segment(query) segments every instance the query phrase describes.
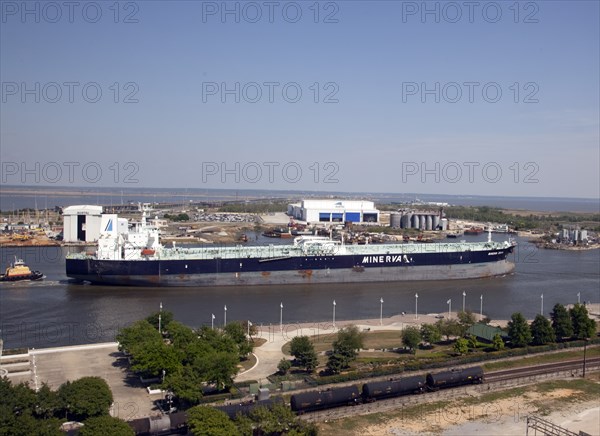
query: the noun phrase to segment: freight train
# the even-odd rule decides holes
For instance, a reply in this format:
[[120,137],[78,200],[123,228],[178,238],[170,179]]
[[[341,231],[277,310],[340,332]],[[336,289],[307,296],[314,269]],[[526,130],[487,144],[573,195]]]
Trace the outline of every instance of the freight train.
[[[355,385],[329,389],[322,391],[310,391],[292,395],[290,402],[290,409],[297,414],[353,405],[402,396],[436,391],[442,389],[483,383],[484,377],[482,366],[473,367],[423,375],[367,383],[363,384],[361,390]],[[187,434],[187,415],[184,411],[158,417],[150,417],[133,420],[128,422],[137,435],[154,435]],[[248,415],[258,407],[271,407],[275,404],[284,404],[280,397],[268,400],[258,401],[248,404],[238,404],[214,407],[224,412],[233,420],[238,414]]]
[[290,401],[291,410],[299,414],[314,411],[368,402],[407,395],[424,393],[441,389],[473,384],[483,383],[483,369],[479,367],[469,367],[471,368],[460,369],[439,373],[420,376],[413,376],[400,379],[392,379],[385,381],[369,382],[362,385],[362,392],[355,386],[351,386],[329,389],[325,391],[311,391],[293,395]]

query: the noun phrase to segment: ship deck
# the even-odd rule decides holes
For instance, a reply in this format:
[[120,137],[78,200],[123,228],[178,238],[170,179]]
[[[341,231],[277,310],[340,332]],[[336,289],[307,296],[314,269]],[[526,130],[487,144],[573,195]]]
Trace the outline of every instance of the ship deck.
[[[164,248],[158,251],[153,259],[170,260],[183,260],[196,259],[200,260],[223,259],[264,258],[270,259],[309,256],[380,255],[385,254],[396,254],[401,255],[419,253],[446,253],[474,251],[502,250],[511,246],[509,242],[493,242],[426,243],[354,245],[329,244],[325,246],[304,247],[291,245],[245,246],[240,245],[234,246],[228,246],[188,248]],[[96,257],[83,253],[77,253],[66,256],[72,259],[96,259]]]

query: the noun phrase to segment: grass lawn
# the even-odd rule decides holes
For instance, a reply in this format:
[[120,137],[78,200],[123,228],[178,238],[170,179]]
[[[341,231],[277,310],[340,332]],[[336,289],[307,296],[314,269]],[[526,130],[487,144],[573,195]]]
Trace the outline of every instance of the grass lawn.
[[[430,360],[441,360],[454,356],[453,343],[444,342],[431,348],[417,349],[414,354],[403,350],[399,331],[374,331],[370,332],[363,332],[363,349],[370,349],[376,351],[360,351],[355,364],[380,363],[384,364],[388,363],[393,364],[394,359],[399,364],[416,360],[421,360],[426,362]],[[505,361],[494,361],[481,364],[487,372],[517,367],[528,366],[565,360],[583,358],[583,350],[574,350],[527,356],[518,359]],[[324,366],[328,358],[323,352],[333,349],[333,343],[338,337],[334,334],[328,334],[309,337],[319,357],[319,366]],[[600,346],[588,346],[587,353],[588,357],[600,356]],[[290,341],[281,348],[285,354],[290,355]],[[482,347],[468,353],[486,354]],[[384,349],[388,350],[395,349],[399,351],[381,351]],[[483,344],[486,348],[490,344]]]

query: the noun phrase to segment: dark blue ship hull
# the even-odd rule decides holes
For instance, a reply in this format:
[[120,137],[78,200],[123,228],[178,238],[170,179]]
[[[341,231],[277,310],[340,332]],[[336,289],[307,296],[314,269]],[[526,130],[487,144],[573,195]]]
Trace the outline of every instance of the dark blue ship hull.
[[256,258],[152,260],[99,260],[92,258],[80,259],[66,258],[66,273],[69,278],[102,284],[152,286],[207,286],[230,285],[258,285],[291,283],[327,283],[454,279],[475,278],[506,274],[514,270],[514,264],[506,259],[514,248],[510,246],[506,248],[480,251],[445,252],[421,252],[403,256],[391,254],[369,255],[340,255],[302,256],[271,258]]

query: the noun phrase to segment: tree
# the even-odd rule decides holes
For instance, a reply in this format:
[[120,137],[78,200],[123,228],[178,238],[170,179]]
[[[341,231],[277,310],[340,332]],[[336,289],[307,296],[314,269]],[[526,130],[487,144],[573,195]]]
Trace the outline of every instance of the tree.
[[173,313],[169,311],[160,311],[152,314],[148,316],[145,320],[150,324],[158,331],[159,325],[159,314],[160,316],[160,324],[161,330],[165,330],[173,319]]
[[476,321],[475,315],[473,314],[471,310],[467,309],[466,311],[459,311],[457,315],[460,324],[462,328],[462,334],[464,334]]
[[279,361],[278,366],[278,370],[282,375],[286,375],[289,370],[291,367],[291,362],[287,359],[283,358]]
[[115,436],[126,436],[135,435],[135,433],[131,427],[123,420],[109,416],[90,417],[84,421],[84,426],[79,430],[79,435],[84,436],[104,436],[108,435]]
[[521,313],[518,312],[511,315],[511,319],[508,323],[508,336],[512,347],[523,347],[530,343],[532,338],[530,328],[526,320]]
[[552,327],[554,329],[555,337],[559,340],[573,336],[573,327],[571,318],[569,314],[564,305],[557,303],[553,308],[551,313]]
[[290,353],[294,356],[297,361],[299,366],[305,367],[308,372],[310,372],[316,368],[318,362],[318,358],[313,345],[307,336],[297,336],[292,339],[290,346]]
[[[248,420],[241,417],[236,418],[236,423],[242,434],[281,435],[295,435],[316,436],[317,432],[313,424],[308,423],[298,418],[289,408],[282,404],[275,404],[269,408],[263,407],[258,407],[251,412],[248,418],[253,423],[248,427]],[[252,432],[244,431],[244,427],[255,430]]]
[[198,403],[203,396],[202,389],[202,383],[205,381],[199,371],[192,365],[185,365],[179,372],[166,374],[165,381],[162,388],[169,390],[175,394],[179,400],[188,405],[193,405]]
[[569,310],[573,328],[573,335],[578,339],[584,339],[589,338],[594,336],[596,329],[596,325],[594,321],[589,317],[587,309],[584,305],[578,303],[574,305],[572,309]]
[[236,354],[220,351],[215,351],[213,352],[202,356],[198,362],[198,368],[203,375],[205,380],[216,385],[217,389],[222,390],[229,387],[233,384],[233,378],[237,371],[237,366],[239,360]]
[[153,325],[146,320],[140,320],[131,325],[120,330],[116,337],[120,350],[135,355],[137,350],[149,342],[158,342],[162,341],[162,335],[158,332],[157,327],[153,327]]
[[339,374],[346,366],[346,359],[339,354],[331,354],[328,359],[326,366],[328,371],[333,374]]
[[453,319],[440,319],[435,324],[438,328],[441,334],[445,336],[447,341],[449,340],[451,336],[461,336],[463,333],[463,329],[457,320]]
[[56,392],[51,390],[47,384],[44,382],[36,394],[36,404],[34,412],[35,416],[41,418],[51,418],[57,413],[60,408],[60,402]]
[[458,338],[455,343],[453,347],[454,351],[459,354],[465,354],[468,352],[469,346],[468,340],[464,338]]
[[337,335],[337,340],[333,342],[333,352],[329,359],[327,367],[332,373],[337,373],[342,369],[349,367],[351,362],[356,359],[358,352],[363,346],[363,335],[356,326],[349,326],[340,330]]
[[551,323],[547,318],[540,314],[537,314],[535,318],[531,325],[532,344],[537,345],[542,345],[555,342],[556,338],[555,333],[552,327]]
[[228,324],[224,327],[224,331],[225,335],[230,337],[236,344],[238,348],[240,357],[242,359],[246,359],[249,353],[251,353],[253,349],[253,344],[249,340],[249,339],[246,335],[247,330],[243,322],[239,321],[235,321]]
[[212,407],[202,406],[195,406],[187,411],[189,430],[196,436],[230,436],[239,435],[238,429],[225,413]]
[[176,373],[181,370],[182,366],[181,359],[176,349],[160,340],[159,341],[147,342],[143,344],[141,348],[137,349],[133,357],[133,362],[131,369],[135,371],[145,372],[156,377],[161,377],[164,370],[166,374]]
[[79,420],[83,420],[89,417],[104,415],[108,414],[109,408],[113,401],[112,393],[108,385],[105,380],[99,377],[84,377],[72,382],[68,381],[60,386],[58,390],[58,394],[63,410],[73,415]]
[[492,343],[492,348],[497,351],[504,349],[504,342],[500,334],[496,333],[493,338]]
[[339,330],[337,334],[337,339],[334,343],[334,349],[336,344],[342,344],[346,345],[350,349],[356,351],[360,350],[363,346],[363,335],[357,326],[352,325],[346,327]]
[[439,329],[437,325],[433,324],[422,324],[420,331],[421,336],[423,341],[432,345],[435,343],[440,342],[442,337]]
[[401,336],[403,344],[407,347],[412,351],[415,352],[416,348],[421,341],[421,336],[420,332],[418,328],[413,326],[408,326],[403,329]]
[[476,349],[478,346],[478,342],[476,336],[472,334],[470,334],[467,339],[469,349]]

